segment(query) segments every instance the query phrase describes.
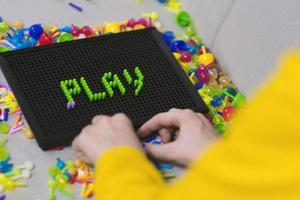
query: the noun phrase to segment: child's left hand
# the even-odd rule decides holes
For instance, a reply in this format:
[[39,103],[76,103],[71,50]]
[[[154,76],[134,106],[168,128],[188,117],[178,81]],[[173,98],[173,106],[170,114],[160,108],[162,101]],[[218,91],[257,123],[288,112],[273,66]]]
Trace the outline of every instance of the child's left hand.
[[136,135],[132,124],[128,117],[124,114],[117,114],[111,117],[102,115],[94,117],[91,124],[85,127],[77,137],[73,140],[72,147],[77,157],[82,160],[86,162],[95,163],[100,156],[106,151],[114,147],[121,146],[128,146],[133,147],[138,149],[142,149],[141,145]]

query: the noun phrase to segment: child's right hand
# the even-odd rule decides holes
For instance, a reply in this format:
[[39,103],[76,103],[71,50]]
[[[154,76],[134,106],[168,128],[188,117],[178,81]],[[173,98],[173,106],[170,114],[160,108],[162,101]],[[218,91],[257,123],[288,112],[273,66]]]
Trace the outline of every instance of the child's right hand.
[[[152,157],[159,160],[163,161],[172,162],[182,165],[186,166],[193,160],[208,146],[217,139],[219,138],[218,135],[206,118],[202,114],[193,112],[192,110],[171,109],[170,111],[165,113],[161,113],[155,116],[147,122],[139,129],[138,134],[142,138],[148,136],[155,131],[158,131],[161,137],[164,144],[160,145],[150,144],[146,144],[145,148],[147,153]],[[177,138],[173,141],[171,141],[171,135],[174,130]]]

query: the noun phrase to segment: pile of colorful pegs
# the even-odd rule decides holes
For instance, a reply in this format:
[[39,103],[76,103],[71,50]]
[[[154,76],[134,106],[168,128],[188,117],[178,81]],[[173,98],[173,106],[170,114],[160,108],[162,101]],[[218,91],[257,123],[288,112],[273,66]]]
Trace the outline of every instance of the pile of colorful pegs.
[[51,178],[49,181],[48,185],[50,193],[48,200],[56,200],[56,191],[57,191],[70,198],[74,198],[74,188],[70,185],[77,183],[82,184],[81,197],[84,198],[89,198],[93,196],[94,188],[94,168],[90,165],[79,160],[71,161],[72,160],[64,161],[57,157],[57,164],[49,166],[48,174]]
[[34,167],[33,163],[29,161],[27,161],[22,165],[16,166],[12,163],[9,161],[11,160],[9,152],[6,149],[5,145],[7,140],[5,139],[1,139],[0,142],[0,193],[2,193],[6,191],[12,191],[17,187],[22,187],[28,185],[23,181],[31,177],[31,172]]
[[[29,127],[25,127],[22,112],[20,109],[19,105],[16,100],[12,92],[9,87],[5,84],[4,83],[0,83],[0,133],[3,134],[13,134],[22,130],[28,139],[32,139],[33,135],[30,130]],[[10,116],[14,117],[14,123],[11,127],[8,122]]]

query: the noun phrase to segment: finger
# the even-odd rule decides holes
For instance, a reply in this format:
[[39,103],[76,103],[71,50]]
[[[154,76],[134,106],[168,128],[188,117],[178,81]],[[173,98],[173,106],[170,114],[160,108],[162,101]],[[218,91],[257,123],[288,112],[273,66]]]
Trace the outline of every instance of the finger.
[[78,144],[78,137],[77,137],[73,140],[72,145],[72,149],[75,155],[78,159],[83,160],[83,159],[85,160],[87,159],[82,152],[79,145]]
[[179,112],[165,112],[167,113],[162,113],[158,114],[148,121],[143,125],[142,125],[138,131],[138,135],[141,137],[145,137],[157,130],[159,130],[165,128],[177,128],[180,126],[181,120],[181,116]]
[[147,154],[148,155],[152,158],[153,158],[160,161],[173,162],[174,160],[174,156],[172,153],[173,144],[171,143],[160,145],[147,143],[146,145],[145,143],[145,150]]
[[170,112],[174,112],[183,111],[181,109],[173,108],[172,108],[168,111]]
[[74,140],[73,138],[72,145],[71,146],[73,150],[75,153],[80,151],[79,147],[78,146],[78,135],[77,138],[76,136]]
[[108,116],[102,115],[98,115],[93,118],[91,123],[94,124],[98,123],[99,121],[105,117],[109,117]]
[[126,114],[122,113],[117,113],[119,114],[115,114],[113,117],[114,119],[120,123],[123,123],[132,125],[132,124],[130,120]]
[[76,159],[77,157],[78,159],[87,163],[90,163],[90,159],[82,152],[75,152]]
[[88,133],[91,128],[92,130],[92,125],[88,125],[86,126],[81,130],[80,134],[79,134],[73,139],[72,143],[72,147],[75,152],[80,152],[82,147],[84,147],[84,143],[86,143],[86,141],[84,141],[86,137],[85,138],[85,134],[87,131]]
[[172,135],[171,130],[166,129],[168,128],[164,128],[160,130],[158,131],[160,132],[158,132],[161,138],[163,143],[169,143],[171,141]]
[[199,119],[207,125],[211,125],[206,117],[201,113],[196,113],[197,118]]

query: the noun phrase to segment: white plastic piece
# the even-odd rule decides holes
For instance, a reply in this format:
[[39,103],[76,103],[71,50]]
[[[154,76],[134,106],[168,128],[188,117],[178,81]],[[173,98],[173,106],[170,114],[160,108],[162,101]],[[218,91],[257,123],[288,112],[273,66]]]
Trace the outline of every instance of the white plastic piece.
[[164,28],[163,27],[163,26],[162,22],[158,21],[157,20],[154,24],[154,26],[158,29]]
[[31,172],[28,170],[23,170],[21,174],[19,175],[18,175],[11,177],[15,180],[20,179],[27,179],[31,177]]
[[8,91],[7,90],[7,89],[3,87],[1,88],[0,89],[0,96],[2,96],[2,97],[6,95]]
[[34,168],[34,164],[30,161],[26,161],[23,165],[16,166],[17,168],[31,170]]

